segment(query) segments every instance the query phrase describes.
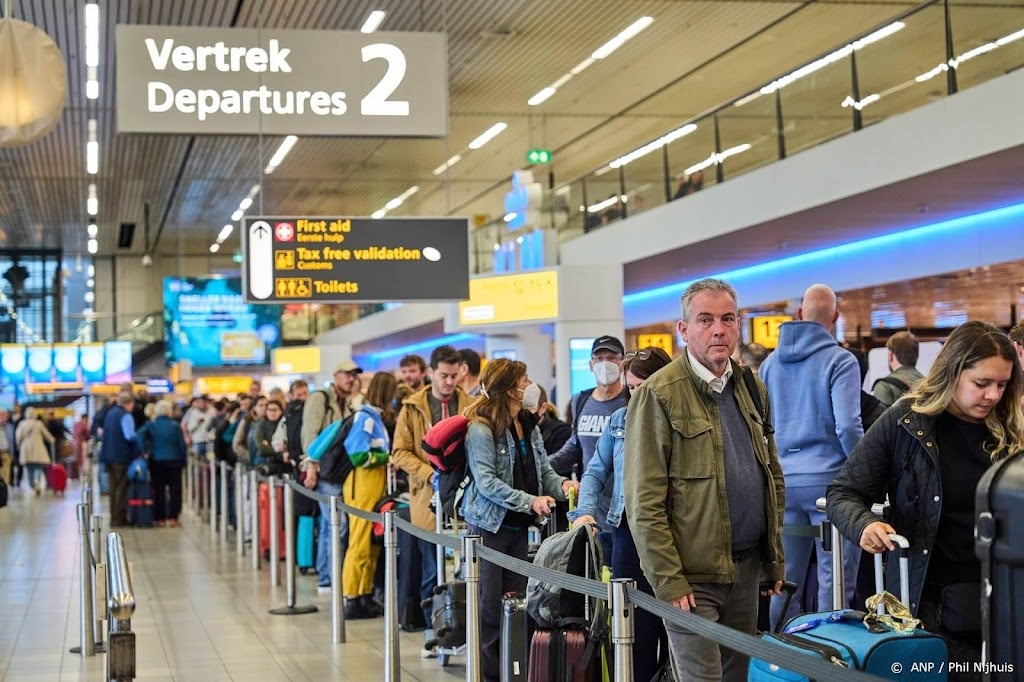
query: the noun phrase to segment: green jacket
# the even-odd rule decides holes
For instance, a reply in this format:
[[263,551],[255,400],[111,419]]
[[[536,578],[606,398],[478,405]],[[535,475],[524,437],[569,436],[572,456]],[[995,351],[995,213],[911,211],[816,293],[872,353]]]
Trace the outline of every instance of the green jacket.
[[[623,492],[628,521],[645,574],[659,599],[672,602],[692,592],[691,583],[734,583],[737,574],[731,553],[732,537],[725,482],[723,439],[720,415],[709,385],[691,373],[689,354],[685,353],[655,374],[633,393],[627,414]],[[734,392],[750,429],[755,453],[764,471],[767,533],[760,549],[765,580],[775,581],[785,578],[784,558],[781,539],[785,486],[773,436],[764,434],[761,418],[745,387],[740,366],[733,362]],[[762,383],[757,381],[762,403],[770,415],[767,391]]]

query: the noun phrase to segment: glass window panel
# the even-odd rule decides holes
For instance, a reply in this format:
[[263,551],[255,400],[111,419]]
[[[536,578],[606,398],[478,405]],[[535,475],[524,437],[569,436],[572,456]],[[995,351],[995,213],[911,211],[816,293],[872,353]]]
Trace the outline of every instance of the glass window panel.
[[624,172],[627,202],[626,207],[627,215],[632,216],[642,211],[665,203],[665,172],[663,158],[663,148],[657,148],[646,155],[632,161],[624,167]]
[[689,134],[670,143],[668,149],[671,189],[673,200],[715,184],[716,178],[713,166],[710,166],[691,178],[686,169],[696,172],[694,168],[711,158],[715,151],[714,125],[713,118],[710,116],[695,122],[696,130]]
[[620,193],[619,173],[617,169],[610,169],[598,175],[591,175],[586,178],[586,213],[584,231],[589,231],[620,219],[622,211],[622,207],[618,198]]
[[[782,102],[783,124],[787,156],[808,148],[816,146],[853,130],[853,120],[851,109],[842,105],[851,92],[851,69],[849,57],[844,55],[780,89]],[[775,95],[766,95],[762,99],[771,99]]]
[[964,89],[1007,73],[1020,67],[1024,62],[1024,4],[1013,7],[988,7],[952,5],[950,9],[958,88]]
[[[776,116],[775,99],[773,95],[761,96],[740,106],[733,105],[719,111],[718,116],[720,135],[720,145],[719,158],[726,180],[775,161],[779,158],[776,131]],[[705,178],[715,174],[714,166],[710,165],[705,171]]]

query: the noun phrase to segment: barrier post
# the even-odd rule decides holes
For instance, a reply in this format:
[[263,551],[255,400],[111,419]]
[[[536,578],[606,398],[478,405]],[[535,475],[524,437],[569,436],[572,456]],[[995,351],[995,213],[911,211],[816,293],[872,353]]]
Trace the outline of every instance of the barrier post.
[[250,473],[250,510],[252,519],[251,522],[251,544],[252,566],[253,570],[259,570],[260,566],[259,535],[259,515],[258,500],[259,484],[256,471],[252,470]]
[[331,495],[330,500],[331,566],[332,636],[332,644],[345,643],[346,637],[343,604],[341,543],[341,512],[339,506],[340,499],[339,495]]
[[395,516],[396,512],[392,510],[384,513],[385,597],[385,682],[397,682],[401,679],[400,666],[400,647],[398,621],[397,592],[397,533],[395,523]]
[[[840,610],[845,608],[845,576],[842,546],[843,539],[837,527],[827,520],[823,524],[823,530],[829,533],[829,541],[831,545],[831,553],[830,557],[832,578],[832,610]],[[819,512],[826,512],[826,498],[822,497],[816,500],[816,506]]]
[[614,672],[613,678],[615,682],[626,682],[632,679],[633,669],[634,617],[634,605],[628,600],[627,589],[635,587],[635,581],[631,579],[620,578],[612,580],[609,584],[609,603],[611,607],[612,622],[611,627],[611,640],[613,648]]
[[216,473],[217,471],[215,459],[208,462],[209,482],[208,490],[209,498],[209,523],[211,535],[216,537],[217,533],[217,513],[218,509],[217,500],[217,478]]
[[186,456],[186,465],[184,487],[184,500],[186,508],[194,513],[194,503],[192,497],[192,481],[193,467],[191,457]]
[[313,613],[318,610],[315,605],[296,606],[296,594],[295,575],[296,569],[294,527],[294,491],[290,483],[290,477],[285,476],[283,480],[285,537],[285,560],[286,607],[272,609],[268,612],[273,615],[296,615]]
[[[104,585],[100,585],[100,576],[95,563],[101,563],[102,551],[102,516],[95,513],[92,517],[91,529],[92,533],[92,569],[91,573],[94,598],[94,604],[99,603],[96,596],[105,592]],[[96,650],[101,653],[105,650],[103,648],[104,636],[103,626],[105,619],[105,610],[94,609]],[[102,577],[105,579],[105,572]]]
[[237,461],[234,468],[233,481],[235,489],[235,510],[236,520],[235,524],[236,544],[236,554],[239,558],[244,556],[244,539],[243,524],[244,509],[243,505],[244,499],[244,481],[241,463]]
[[107,537],[108,595],[109,630],[110,634],[107,658],[106,679],[119,681],[132,681],[136,676],[136,646],[135,633],[131,631],[131,621],[136,605],[129,568],[121,536],[117,533],[111,532]]
[[279,531],[281,520],[278,513],[277,498],[277,479],[274,475],[268,478],[269,494],[269,552],[270,582],[271,586],[280,586],[280,544]]
[[218,507],[220,512],[220,517],[219,528],[221,541],[227,543],[228,509],[228,486],[227,461],[219,461],[220,487],[220,499]]
[[482,678],[482,668],[481,664],[482,648],[480,622],[481,618],[480,607],[480,579],[479,560],[477,556],[477,547],[481,537],[477,535],[468,535],[463,538],[463,555],[465,563],[466,581],[467,646],[466,651],[466,682],[480,682]]
[[83,657],[91,657],[95,655],[94,625],[91,551],[88,525],[90,520],[87,514],[87,506],[83,504],[78,504],[77,509],[80,539],[80,577],[81,581],[80,596],[80,652]]

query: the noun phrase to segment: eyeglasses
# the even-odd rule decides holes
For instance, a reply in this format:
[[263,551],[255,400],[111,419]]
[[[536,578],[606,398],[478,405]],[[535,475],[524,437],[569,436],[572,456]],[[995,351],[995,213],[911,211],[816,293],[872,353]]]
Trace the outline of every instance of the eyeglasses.
[[635,358],[642,361],[650,358],[652,354],[652,350],[636,350],[625,353],[624,360],[630,360]]

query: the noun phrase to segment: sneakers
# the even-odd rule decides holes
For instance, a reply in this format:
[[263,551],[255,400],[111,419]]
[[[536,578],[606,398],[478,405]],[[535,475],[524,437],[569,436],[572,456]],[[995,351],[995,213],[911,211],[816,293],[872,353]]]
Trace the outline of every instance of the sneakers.
[[367,615],[368,618],[376,618],[383,617],[384,613],[384,608],[373,599],[371,595],[361,595],[358,599],[362,606],[363,610]]
[[332,592],[331,584],[324,585],[320,583],[317,587],[318,593],[323,594],[328,594]]
[[428,659],[437,658],[437,651],[435,646],[429,646],[429,647],[425,645],[420,652],[420,659]]

